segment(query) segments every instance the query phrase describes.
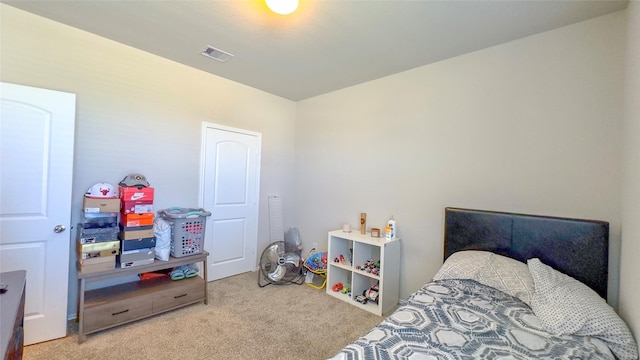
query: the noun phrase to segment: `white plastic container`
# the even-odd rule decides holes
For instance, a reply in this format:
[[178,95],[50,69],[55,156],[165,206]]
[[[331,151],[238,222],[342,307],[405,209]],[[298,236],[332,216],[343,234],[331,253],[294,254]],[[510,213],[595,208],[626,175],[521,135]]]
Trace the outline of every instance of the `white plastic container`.
[[397,235],[396,230],[397,232],[396,226],[396,222],[393,216],[391,216],[391,217],[388,221],[387,225],[390,229],[390,236],[387,236],[387,239],[392,240],[396,239]]

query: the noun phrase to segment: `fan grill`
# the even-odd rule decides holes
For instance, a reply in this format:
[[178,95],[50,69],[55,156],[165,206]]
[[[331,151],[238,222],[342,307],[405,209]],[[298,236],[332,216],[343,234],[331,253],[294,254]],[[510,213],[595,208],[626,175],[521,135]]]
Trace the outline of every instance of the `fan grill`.
[[302,273],[302,261],[299,250],[290,248],[284,241],[278,241],[270,244],[263,252],[260,261],[260,267],[258,283],[261,288],[270,284],[275,284],[279,285],[286,284],[302,284],[304,280]]

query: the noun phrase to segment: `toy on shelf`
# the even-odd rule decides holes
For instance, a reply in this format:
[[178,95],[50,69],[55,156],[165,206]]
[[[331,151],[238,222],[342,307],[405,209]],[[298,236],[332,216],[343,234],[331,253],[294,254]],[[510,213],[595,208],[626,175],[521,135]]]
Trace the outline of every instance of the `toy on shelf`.
[[332,289],[334,292],[338,292],[342,290],[343,288],[343,284],[340,282],[339,282],[335,284]]
[[351,295],[351,291],[350,286],[346,285],[348,286],[344,286],[340,293]]
[[375,302],[376,304],[378,303],[379,293],[379,283],[376,283],[368,289],[363,291],[363,296],[369,301]]
[[355,266],[357,270],[361,270],[374,275],[380,275],[380,261],[375,262],[371,259],[369,259],[362,265]]
[[354,299],[358,302],[363,304],[367,304],[369,302],[373,302],[377,304],[378,304],[379,294],[379,282],[372,286],[368,289],[364,290],[361,295],[357,295]]
[[334,258],[334,262],[337,263],[339,263],[343,265],[351,265],[351,264],[350,260],[348,263],[343,254],[340,254],[339,257]]

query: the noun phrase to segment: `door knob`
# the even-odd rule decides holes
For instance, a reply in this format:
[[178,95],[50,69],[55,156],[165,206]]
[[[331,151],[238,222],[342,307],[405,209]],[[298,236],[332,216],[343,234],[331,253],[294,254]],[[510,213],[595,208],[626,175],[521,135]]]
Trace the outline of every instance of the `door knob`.
[[56,225],[54,228],[54,232],[56,233],[60,233],[65,231],[66,229],[67,228],[63,225]]

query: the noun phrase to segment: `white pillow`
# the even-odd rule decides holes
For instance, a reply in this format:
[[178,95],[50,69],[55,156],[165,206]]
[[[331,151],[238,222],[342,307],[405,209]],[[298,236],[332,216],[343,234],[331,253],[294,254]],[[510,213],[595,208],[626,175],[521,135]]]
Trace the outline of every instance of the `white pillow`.
[[638,359],[638,348],[628,328],[624,322],[606,302],[594,291],[580,282],[544,264],[538,258],[528,260],[528,265],[535,284],[535,291],[531,305],[533,311],[547,330],[557,335],[572,334],[583,336],[592,336],[603,340],[619,360]]
[[492,254],[488,262],[477,272],[475,280],[481,283],[492,287],[518,298],[530,306],[535,290],[534,282],[527,265],[520,261],[507,257],[496,254]]
[[448,257],[438,272],[433,278],[433,280],[454,279],[473,279],[474,281],[477,273],[490,259],[492,252],[469,250],[464,251],[459,251],[452,254]]
[[513,259],[486,251],[468,250],[453,253],[445,262],[433,279],[435,280],[452,279],[471,279],[488,286],[495,288],[520,299],[529,305],[534,292],[534,284],[527,265],[517,260]]

